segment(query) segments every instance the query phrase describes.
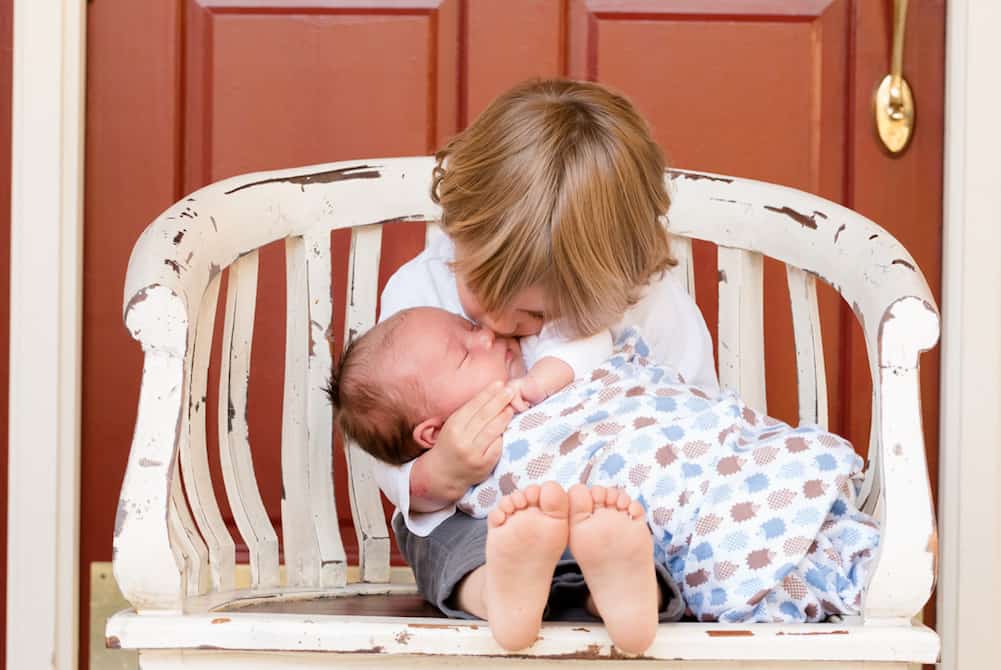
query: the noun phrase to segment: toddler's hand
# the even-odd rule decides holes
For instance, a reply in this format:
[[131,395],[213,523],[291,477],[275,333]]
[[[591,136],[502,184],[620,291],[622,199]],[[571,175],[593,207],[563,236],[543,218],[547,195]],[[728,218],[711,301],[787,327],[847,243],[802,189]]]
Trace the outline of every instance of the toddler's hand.
[[512,393],[498,382],[489,386],[455,412],[443,425],[435,447],[421,457],[434,459],[434,469],[442,476],[434,478],[450,489],[448,497],[457,500],[469,487],[486,479],[498,461],[501,453],[502,435],[513,415],[511,407]]

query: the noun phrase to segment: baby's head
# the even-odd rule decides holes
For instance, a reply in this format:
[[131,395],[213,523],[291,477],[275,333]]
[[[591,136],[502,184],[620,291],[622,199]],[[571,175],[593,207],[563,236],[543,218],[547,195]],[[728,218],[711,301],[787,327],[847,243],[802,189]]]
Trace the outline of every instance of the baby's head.
[[375,457],[389,463],[402,465],[436,443],[441,426],[450,415],[490,384],[524,376],[525,369],[517,340],[499,336],[459,316],[438,308],[422,307],[402,311],[376,326],[346,347],[335,369],[327,391],[337,414],[337,421],[343,433]]
[[443,229],[455,244],[454,268],[465,313],[497,332],[516,335],[538,334],[543,322],[555,321],[568,336],[589,336],[617,322],[652,278],[677,262],[670,256],[668,235],[662,221],[671,202],[665,185],[664,159],[643,118],[626,98],[596,83],[558,80],[530,80],[497,97],[475,120],[437,153],[431,196],[441,207]]

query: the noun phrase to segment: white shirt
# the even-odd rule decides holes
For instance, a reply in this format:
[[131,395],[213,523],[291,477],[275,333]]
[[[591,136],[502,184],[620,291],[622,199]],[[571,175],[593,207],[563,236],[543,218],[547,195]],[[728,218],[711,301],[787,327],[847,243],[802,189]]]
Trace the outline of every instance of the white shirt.
[[[637,303],[628,309],[621,320],[611,329],[590,338],[568,341],[547,325],[538,336],[521,339],[527,367],[544,356],[554,356],[569,363],[577,377],[594,367],[610,353],[612,340],[627,327],[638,328],[651,350],[653,360],[676,369],[689,384],[718,391],[710,335],[697,305],[673,276],[666,272],[661,278],[653,280]],[[384,320],[401,310],[421,306],[438,307],[468,318],[460,303],[455,276],[448,264],[454,260],[454,246],[444,233],[434,237],[423,252],[400,268],[388,281],[382,294],[379,321]],[[374,465],[374,476],[382,491],[402,515],[410,531],[422,537],[430,534],[436,526],[455,513],[455,505],[430,513],[410,512],[410,475],[414,460],[399,467],[376,461]]]

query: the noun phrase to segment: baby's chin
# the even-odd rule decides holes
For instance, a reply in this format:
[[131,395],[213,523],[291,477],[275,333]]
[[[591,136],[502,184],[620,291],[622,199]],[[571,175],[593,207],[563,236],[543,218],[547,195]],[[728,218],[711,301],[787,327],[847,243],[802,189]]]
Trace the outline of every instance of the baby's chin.
[[523,377],[527,374],[527,370],[520,348],[516,346],[509,349],[509,355],[510,360],[507,365],[507,372],[508,378],[505,382],[514,380]]

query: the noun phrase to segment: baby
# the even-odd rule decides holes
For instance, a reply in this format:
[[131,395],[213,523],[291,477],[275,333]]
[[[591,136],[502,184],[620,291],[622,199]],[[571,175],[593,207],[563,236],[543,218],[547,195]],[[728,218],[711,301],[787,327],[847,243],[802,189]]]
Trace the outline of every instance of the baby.
[[[583,606],[590,615],[602,618],[614,643],[625,652],[642,653],[651,642],[659,620],[676,620],[682,613],[681,595],[664,566],[654,566],[651,534],[644,521],[643,509],[620,490],[579,485],[567,491],[552,482],[539,483],[503,496],[488,517],[486,549],[486,582],[482,589],[486,616],[496,640],[511,651],[527,646],[536,638],[546,599],[535,602],[531,594],[547,593],[567,549],[579,565],[589,593]],[[519,340],[499,336],[443,309],[424,307],[404,310],[373,328],[346,348],[329,389],[341,430],[377,458],[395,464],[410,461],[437,443],[445,421],[472,398],[480,397],[485,407],[496,393],[484,393],[506,384],[510,386],[509,401],[523,406],[558,390],[556,384],[569,382],[574,375],[562,360],[544,357],[527,370]],[[575,577],[561,574],[557,591],[569,597],[560,607],[574,609]]]
[[400,464],[410,461],[435,444],[445,420],[483,389],[493,383],[506,383],[511,391],[511,405],[518,411],[523,411],[569,384],[574,378],[569,365],[557,358],[545,357],[527,370],[519,341],[514,338],[496,336],[493,332],[445,310],[427,307],[408,309],[381,323],[350,345],[341,358],[338,393],[330,393],[338,404],[338,421],[342,429],[375,457],[387,463]]
[[[832,614],[856,614],[879,535],[875,521],[855,509],[861,461],[847,441],[811,425],[794,429],[746,407],[732,391],[713,396],[688,385],[669,369],[649,363],[645,343],[635,332],[619,337],[614,354],[585,377],[520,416],[505,430],[503,454],[491,477],[470,489],[458,506],[475,517],[490,514],[501,495],[542,479],[621,489],[642,506],[653,537],[657,564],[666,565],[682,590],[690,614],[704,621],[819,621]],[[490,383],[513,380],[528,389],[537,383],[519,360],[517,343],[480,331],[460,318],[435,310],[411,310],[396,322],[389,320],[358,341],[341,359],[339,421],[350,435],[355,422],[397,427],[384,433],[387,440],[363,442],[379,458],[403,462],[432,447],[448,414]],[[360,373],[386,391],[382,415],[358,416],[348,391]]]

